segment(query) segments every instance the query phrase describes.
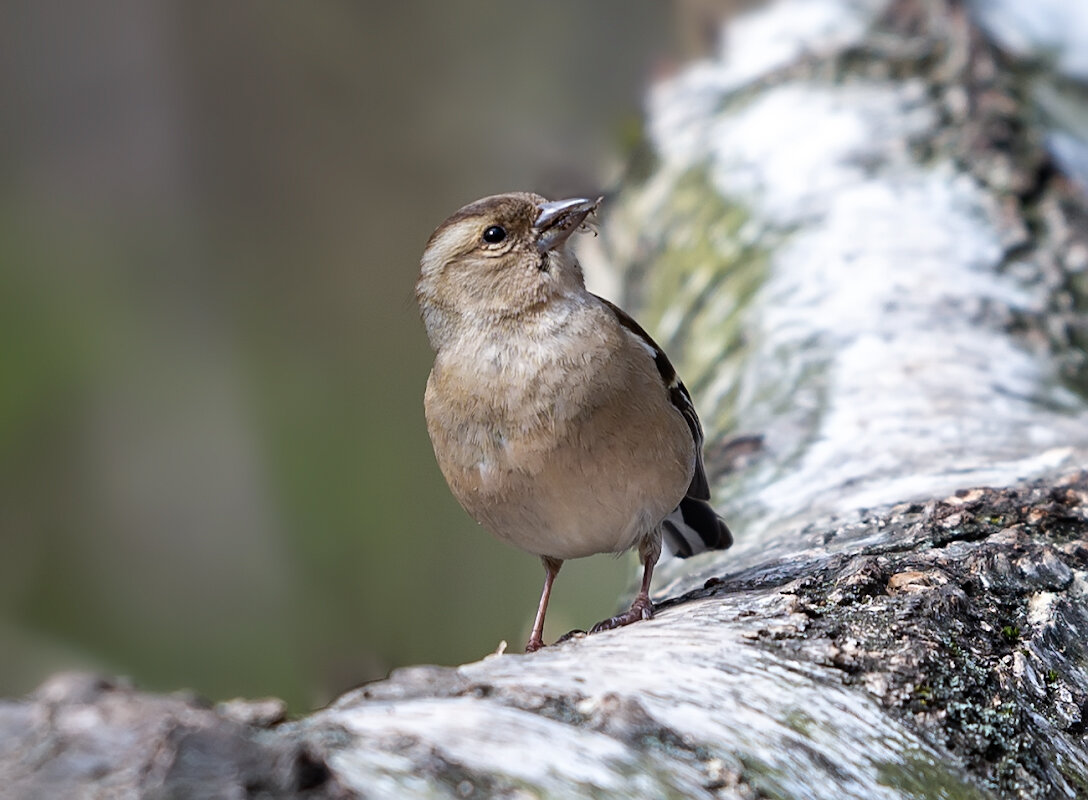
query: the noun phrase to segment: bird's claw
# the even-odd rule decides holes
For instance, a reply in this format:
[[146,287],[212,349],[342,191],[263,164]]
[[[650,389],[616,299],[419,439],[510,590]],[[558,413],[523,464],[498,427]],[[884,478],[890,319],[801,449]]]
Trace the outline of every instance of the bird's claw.
[[601,631],[614,629],[628,625],[641,620],[651,619],[654,613],[653,604],[647,599],[638,598],[628,611],[597,623],[591,628],[590,633],[597,633]]
[[577,629],[568,632],[556,640],[555,644],[560,644],[576,638],[581,638],[586,635],[586,631]]

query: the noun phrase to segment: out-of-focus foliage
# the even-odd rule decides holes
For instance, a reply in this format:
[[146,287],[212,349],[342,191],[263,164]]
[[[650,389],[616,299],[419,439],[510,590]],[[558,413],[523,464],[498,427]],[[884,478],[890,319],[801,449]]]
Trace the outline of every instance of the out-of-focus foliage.
[[[418,661],[449,663],[483,656],[504,637],[521,646],[543,574],[535,559],[494,542],[459,511],[435,467],[422,419],[422,389],[430,359],[411,293],[423,242],[442,217],[476,196],[522,187],[556,195],[599,189],[616,143],[638,115],[642,89],[665,60],[671,38],[668,7],[651,0],[432,3],[248,2],[217,5],[117,0],[105,4],[21,3],[0,8],[0,648],[0,693],[23,692],[53,669],[87,667],[128,674],[152,688],[192,687],[213,697],[277,693],[300,709],[400,664]],[[614,609],[625,566],[601,558],[565,569],[557,588],[549,635],[591,623]]]

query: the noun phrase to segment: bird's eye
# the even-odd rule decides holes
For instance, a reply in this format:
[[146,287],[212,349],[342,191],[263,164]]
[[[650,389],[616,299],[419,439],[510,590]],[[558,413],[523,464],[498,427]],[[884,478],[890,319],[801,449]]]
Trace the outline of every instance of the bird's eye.
[[491,244],[495,244],[501,242],[506,238],[507,232],[502,226],[494,225],[487,228],[484,232],[482,237],[485,242]]

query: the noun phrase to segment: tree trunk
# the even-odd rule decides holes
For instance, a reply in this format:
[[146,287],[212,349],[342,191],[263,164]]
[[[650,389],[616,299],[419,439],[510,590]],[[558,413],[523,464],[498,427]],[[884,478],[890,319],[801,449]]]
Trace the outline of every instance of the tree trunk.
[[1070,798],[1088,796],[1088,472],[1080,471],[1088,451],[1086,139],[1077,60],[1043,64],[1009,36],[1010,4],[987,4],[980,20],[1015,55],[998,51],[959,4],[921,0],[778,0],[732,21],[722,57],[693,65],[655,88],[650,99],[647,144],[583,256],[593,285],[634,312],[672,354],[703,415],[719,504],[738,537],[732,551],[664,565],[656,619],[544,649],[533,656],[498,655],[457,668],[414,667],[347,694],[324,711],[287,723],[275,702],[204,707],[182,696],[157,697],[81,676],[57,676],[26,701],[0,704],[0,783],[8,797],[365,797]]

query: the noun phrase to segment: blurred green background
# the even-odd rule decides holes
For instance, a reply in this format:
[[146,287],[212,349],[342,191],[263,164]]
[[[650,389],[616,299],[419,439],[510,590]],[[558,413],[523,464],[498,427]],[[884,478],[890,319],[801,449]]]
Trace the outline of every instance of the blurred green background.
[[[505,638],[519,651],[535,608],[543,572],[535,558],[498,544],[466,517],[449,494],[433,460],[422,416],[422,392],[431,357],[411,294],[421,249],[433,228],[460,205],[488,193],[529,188],[555,197],[598,191],[618,174],[625,142],[636,138],[645,86],[692,47],[691,21],[707,3],[664,4],[657,0],[301,3],[261,0],[220,4],[130,0],[88,4],[44,1],[3,4],[0,16],[0,694],[26,692],[52,670],[77,667],[130,675],[149,689],[192,687],[212,698],[276,694],[300,711],[401,664],[481,658]],[[614,611],[630,565],[602,557],[568,565],[557,584],[548,636],[587,625]]]

